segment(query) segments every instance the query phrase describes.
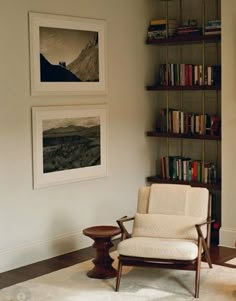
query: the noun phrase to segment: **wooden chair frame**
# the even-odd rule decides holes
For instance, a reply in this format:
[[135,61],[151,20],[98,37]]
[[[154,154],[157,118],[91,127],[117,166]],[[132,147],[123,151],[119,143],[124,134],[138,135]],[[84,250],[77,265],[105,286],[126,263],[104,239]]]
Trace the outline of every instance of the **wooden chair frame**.
[[[200,224],[196,224],[195,226],[198,236],[198,257],[194,260],[170,260],[154,258],[148,258],[129,256],[119,255],[118,260],[118,271],[117,275],[115,291],[119,291],[120,283],[122,272],[122,267],[125,266],[158,267],[161,268],[173,269],[192,270],[196,271],[195,276],[195,298],[199,298],[200,277],[201,261],[204,255],[210,269],[212,268],[212,264],[209,251],[210,243],[210,224],[215,221],[211,219],[210,213],[211,211],[211,201],[209,195],[208,206],[208,215],[206,220]],[[134,217],[129,217],[125,216],[117,220],[117,222],[121,230],[121,240],[132,238],[124,225],[125,222],[132,221],[134,220]],[[207,224],[207,233],[206,238],[204,238],[201,227]]]

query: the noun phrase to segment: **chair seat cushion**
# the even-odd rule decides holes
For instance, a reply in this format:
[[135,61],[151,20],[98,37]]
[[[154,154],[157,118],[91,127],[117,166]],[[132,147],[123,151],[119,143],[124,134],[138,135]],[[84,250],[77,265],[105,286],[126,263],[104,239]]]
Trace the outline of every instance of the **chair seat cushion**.
[[154,238],[150,237],[133,237],[120,242],[117,249],[119,254],[121,255],[138,257],[147,258],[151,258],[179,260],[193,260],[197,258],[198,252],[198,247],[196,241],[177,239]]

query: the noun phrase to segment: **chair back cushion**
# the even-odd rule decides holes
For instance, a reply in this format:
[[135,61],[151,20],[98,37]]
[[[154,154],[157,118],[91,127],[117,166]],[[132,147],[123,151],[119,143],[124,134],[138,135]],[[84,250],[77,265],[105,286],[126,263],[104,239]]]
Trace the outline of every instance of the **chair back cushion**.
[[[197,239],[197,233],[195,228],[195,224],[200,223],[206,220],[208,215],[208,207],[209,193],[206,188],[192,187],[188,185],[166,184],[154,184],[150,187],[141,187],[139,191],[137,212],[134,223],[132,236],[135,236],[186,239],[194,240]],[[202,227],[204,237],[206,237],[206,227]]]
[[188,191],[192,188],[188,185],[167,184],[153,184],[150,189],[149,205],[147,213],[167,214],[180,215],[185,215],[186,207],[186,200]]

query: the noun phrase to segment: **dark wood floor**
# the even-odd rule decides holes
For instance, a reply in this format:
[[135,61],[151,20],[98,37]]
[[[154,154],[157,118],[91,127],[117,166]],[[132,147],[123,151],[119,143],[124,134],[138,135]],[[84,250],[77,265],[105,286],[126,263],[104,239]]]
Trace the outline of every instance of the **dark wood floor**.
[[[77,264],[95,257],[95,251],[92,247],[73,252],[50,259],[46,260],[17,269],[2,273],[0,273],[0,288],[4,288],[39,276],[76,264]],[[225,262],[231,259],[236,257],[236,248],[230,248],[214,246],[211,246],[210,252],[213,264],[223,265],[229,267],[236,268],[234,265],[225,264]],[[111,249],[111,250],[115,250],[115,246]],[[113,243],[116,245],[116,242]]]

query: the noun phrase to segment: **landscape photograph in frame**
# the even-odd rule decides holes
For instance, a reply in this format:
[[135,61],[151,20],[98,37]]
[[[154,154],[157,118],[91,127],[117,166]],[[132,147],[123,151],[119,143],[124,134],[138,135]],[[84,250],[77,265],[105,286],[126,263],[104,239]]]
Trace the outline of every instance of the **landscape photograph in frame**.
[[106,56],[105,38],[106,32],[106,22],[101,20],[44,14],[29,12],[30,36],[31,89],[31,95],[58,95],[62,94],[66,95],[87,94],[106,94],[106,68],[105,64]]
[[33,132],[34,188],[46,187],[46,186],[91,179],[106,176],[106,126],[107,114],[105,106],[101,105],[99,106],[70,106],[36,107],[32,107]]

